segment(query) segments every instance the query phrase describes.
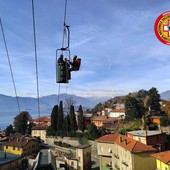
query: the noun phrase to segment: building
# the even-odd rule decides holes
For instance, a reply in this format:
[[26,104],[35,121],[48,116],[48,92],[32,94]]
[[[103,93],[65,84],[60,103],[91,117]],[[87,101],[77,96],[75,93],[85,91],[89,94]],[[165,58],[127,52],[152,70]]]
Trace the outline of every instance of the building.
[[99,116],[95,116],[91,118],[91,122],[93,123],[99,128],[105,125],[106,124],[110,124],[108,125],[113,126],[118,123],[118,120],[119,119],[110,117],[103,115]]
[[167,151],[156,153],[152,155],[156,160],[157,170],[170,170],[170,150],[168,151]]
[[125,117],[125,110],[123,109],[114,109],[115,110],[111,110],[109,113],[109,117],[119,118],[124,119]]
[[90,170],[91,168],[91,145],[80,145],[76,150],[76,157],[78,160],[78,169],[81,170],[88,170],[86,169]]
[[29,121],[29,123],[33,123],[37,125],[46,126],[46,127],[51,126],[51,117],[49,116],[46,116],[42,117],[35,119]]
[[158,125],[160,125],[160,122],[161,116],[152,116],[149,118],[152,123],[154,123]]
[[168,146],[168,142],[166,138],[166,133],[163,133],[159,131],[155,131],[147,130],[148,131],[142,130],[136,130],[138,131],[133,131],[127,132],[127,137],[128,137],[141,142],[147,145],[150,145],[154,147],[160,151],[165,151]]
[[14,169],[12,170],[19,169],[23,169],[23,162],[25,159],[26,158],[19,156],[21,155],[17,155],[9,153],[8,153],[1,151],[0,152],[0,170],[9,170],[10,168],[10,170]]
[[33,138],[28,136],[24,136],[18,133],[15,134],[8,137],[9,140],[3,143],[4,147],[4,152],[10,153],[18,155],[30,155],[34,156],[38,153],[40,148],[38,140],[37,140]]
[[[61,154],[64,155],[65,167],[68,170],[90,170],[91,168],[91,145],[80,145],[80,146],[76,148],[76,154],[75,156],[71,150],[70,151],[69,153],[65,153]],[[59,167],[60,167],[60,165],[56,166]],[[60,162],[62,162],[61,159]],[[63,166],[63,163],[62,164]]]
[[36,125],[38,126],[33,126],[31,132],[31,136],[34,137],[40,137],[40,139],[46,143],[46,137],[47,131],[46,133],[47,127],[46,126]]
[[150,146],[144,144],[131,138],[118,134],[109,134],[97,139],[97,150],[99,158],[100,165],[100,169],[103,170],[117,169],[126,170],[155,170],[156,166],[155,159],[150,155],[158,151],[156,149]]

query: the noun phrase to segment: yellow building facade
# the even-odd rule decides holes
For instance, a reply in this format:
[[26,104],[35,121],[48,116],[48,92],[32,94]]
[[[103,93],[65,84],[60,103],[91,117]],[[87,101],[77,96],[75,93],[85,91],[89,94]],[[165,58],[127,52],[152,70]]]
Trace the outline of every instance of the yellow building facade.
[[160,152],[152,155],[156,160],[156,165],[158,170],[170,170],[170,150],[167,151],[163,152]]
[[15,137],[17,136],[13,137],[10,137],[9,141],[5,142],[4,141],[4,146],[3,148],[4,152],[10,153],[18,155],[35,155],[39,152],[40,148],[39,142],[37,140],[30,137],[22,136]]
[[40,137],[42,141],[43,140],[46,144],[46,140],[47,132],[46,134],[47,127],[39,126],[35,126],[32,128],[31,135],[33,137]]

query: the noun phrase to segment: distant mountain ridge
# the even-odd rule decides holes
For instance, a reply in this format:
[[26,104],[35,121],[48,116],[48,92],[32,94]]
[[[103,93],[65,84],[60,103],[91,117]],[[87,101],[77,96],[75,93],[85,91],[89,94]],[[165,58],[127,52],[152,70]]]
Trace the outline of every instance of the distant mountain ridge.
[[[87,98],[74,95],[72,95],[61,93],[63,94],[57,95],[52,95],[44,96],[39,98],[40,108],[44,110],[52,109],[54,105],[56,105],[58,104],[58,100],[62,100],[63,102],[67,99],[71,99],[75,102],[75,106],[77,106],[81,105],[85,108],[93,108],[97,103],[106,101],[106,100],[110,98],[104,97],[98,97],[100,98],[92,97],[87,97]],[[0,110],[18,110],[16,97],[8,96],[1,94],[0,95]],[[27,111],[37,109],[37,98],[29,97],[18,97],[18,99],[21,110],[25,110]]]
[[170,90],[168,90],[160,94],[161,99],[168,100],[170,99]]
[[[92,108],[97,104],[100,102],[104,102],[108,100],[113,100],[111,97],[82,97],[63,93],[59,95],[59,96],[54,94],[52,95],[51,95],[40,97],[39,101],[40,103],[40,109],[45,110],[50,110],[54,107],[53,106],[58,104],[58,99],[63,101],[63,102],[67,99],[73,99],[71,100],[75,101],[75,106],[77,106],[81,105],[85,108]],[[17,104],[16,97],[9,96],[1,94],[0,95],[0,111],[5,111],[16,110],[18,109]],[[37,108],[37,98],[31,97],[18,97],[18,99],[20,107],[21,110],[25,110],[27,111],[32,110],[36,110]],[[161,99],[166,100],[170,99],[170,90],[168,90],[160,94]],[[116,99],[119,97],[115,97],[114,100]],[[120,99],[122,97],[121,95]]]

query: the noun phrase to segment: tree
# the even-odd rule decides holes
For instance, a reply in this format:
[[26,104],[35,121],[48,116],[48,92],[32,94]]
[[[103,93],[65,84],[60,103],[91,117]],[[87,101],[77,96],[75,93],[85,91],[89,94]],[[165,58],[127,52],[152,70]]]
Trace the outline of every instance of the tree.
[[160,111],[161,106],[159,102],[160,102],[160,95],[158,93],[157,89],[153,87],[148,91],[148,96],[149,96],[148,100],[146,104],[147,108],[150,108],[150,110]]
[[164,108],[163,109],[169,116],[170,114],[170,102],[168,102],[170,101],[166,102],[166,104]]
[[64,118],[64,125],[63,129],[67,132],[71,131],[70,130],[70,116],[68,115],[67,114]]
[[12,125],[10,123],[9,127],[8,125],[5,131],[6,136],[8,136],[14,133],[14,130]]
[[30,134],[31,136],[31,131],[33,126],[36,126],[36,124],[35,124],[31,122],[32,123],[27,124],[27,128],[26,129],[25,134]]
[[85,119],[83,115],[83,110],[81,105],[80,104],[78,111],[78,129],[82,131],[83,133],[85,129]]
[[14,119],[14,123],[15,131],[21,133],[22,135],[26,135],[25,134],[27,128],[27,124],[28,120],[32,119],[31,118],[30,114],[28,113],[30,112],[24,111],[22,112],[15,117]]
[[160,125],[164,127],[167,127],[168,126],[170,122],[168,117],[166,116],[162,117],[160,119]]
[[92,110],[92,114],[94,114],[98,112],[98,111],[102,111],[104,108],[104,107],[101,102],[97,104]]
[[69,97],[71,98],[66,98],[64,103],[65,111],[65,113],[66,111],[68,115],[70,111],[70,106],[73,105],[75,105],[76,102],[72,99],[74,98]]
[[58,113],[57,127],[58,132],[59,131],[63,130],[63,103],[61,100],[60,103]]
[[72,104],[70,107],[70,127],[71,131],[76,131],[77,129],[76,118],[75,114],[74,107]]
[[98,131],[96,125],[93,123],[92,123],[88,126],[87,130],[88,138],[91,140],[95,140],[98,136]]
[[128,120],[133,120],[137,119],[142,118],[142,117],[145,112],[145,110],[143,102],[141,100],[137,100],[137,99],[133,97],[127,96],[125,100],[125,112],[126,118],[125,116],[126,120],[130,121]]
[[51,128],[55,131],[57,131],[57,126],[58,112],[58,105],[55,105],[52,110],[51,115]]
[[142,89],[138,91],[137,96],[138,98],[142,98],[143,100],[147,95],[148,93],[149,92],[143,89]]

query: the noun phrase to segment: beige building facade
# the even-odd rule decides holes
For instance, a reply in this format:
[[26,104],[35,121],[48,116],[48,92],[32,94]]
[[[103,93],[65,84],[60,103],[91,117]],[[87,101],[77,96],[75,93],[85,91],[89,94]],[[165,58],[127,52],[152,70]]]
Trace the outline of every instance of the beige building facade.
[[155,159],[150,155],[157,151],[156,149],[150,146],[141,143],[125,136],[118,134],[111,134],[102,137],[96,140],[97,142],[97,149],[99,158],[100,166],[100,170],[108,170],[111,168],[115,170],[117,169],[124,170],[155,170],[156,166]]

